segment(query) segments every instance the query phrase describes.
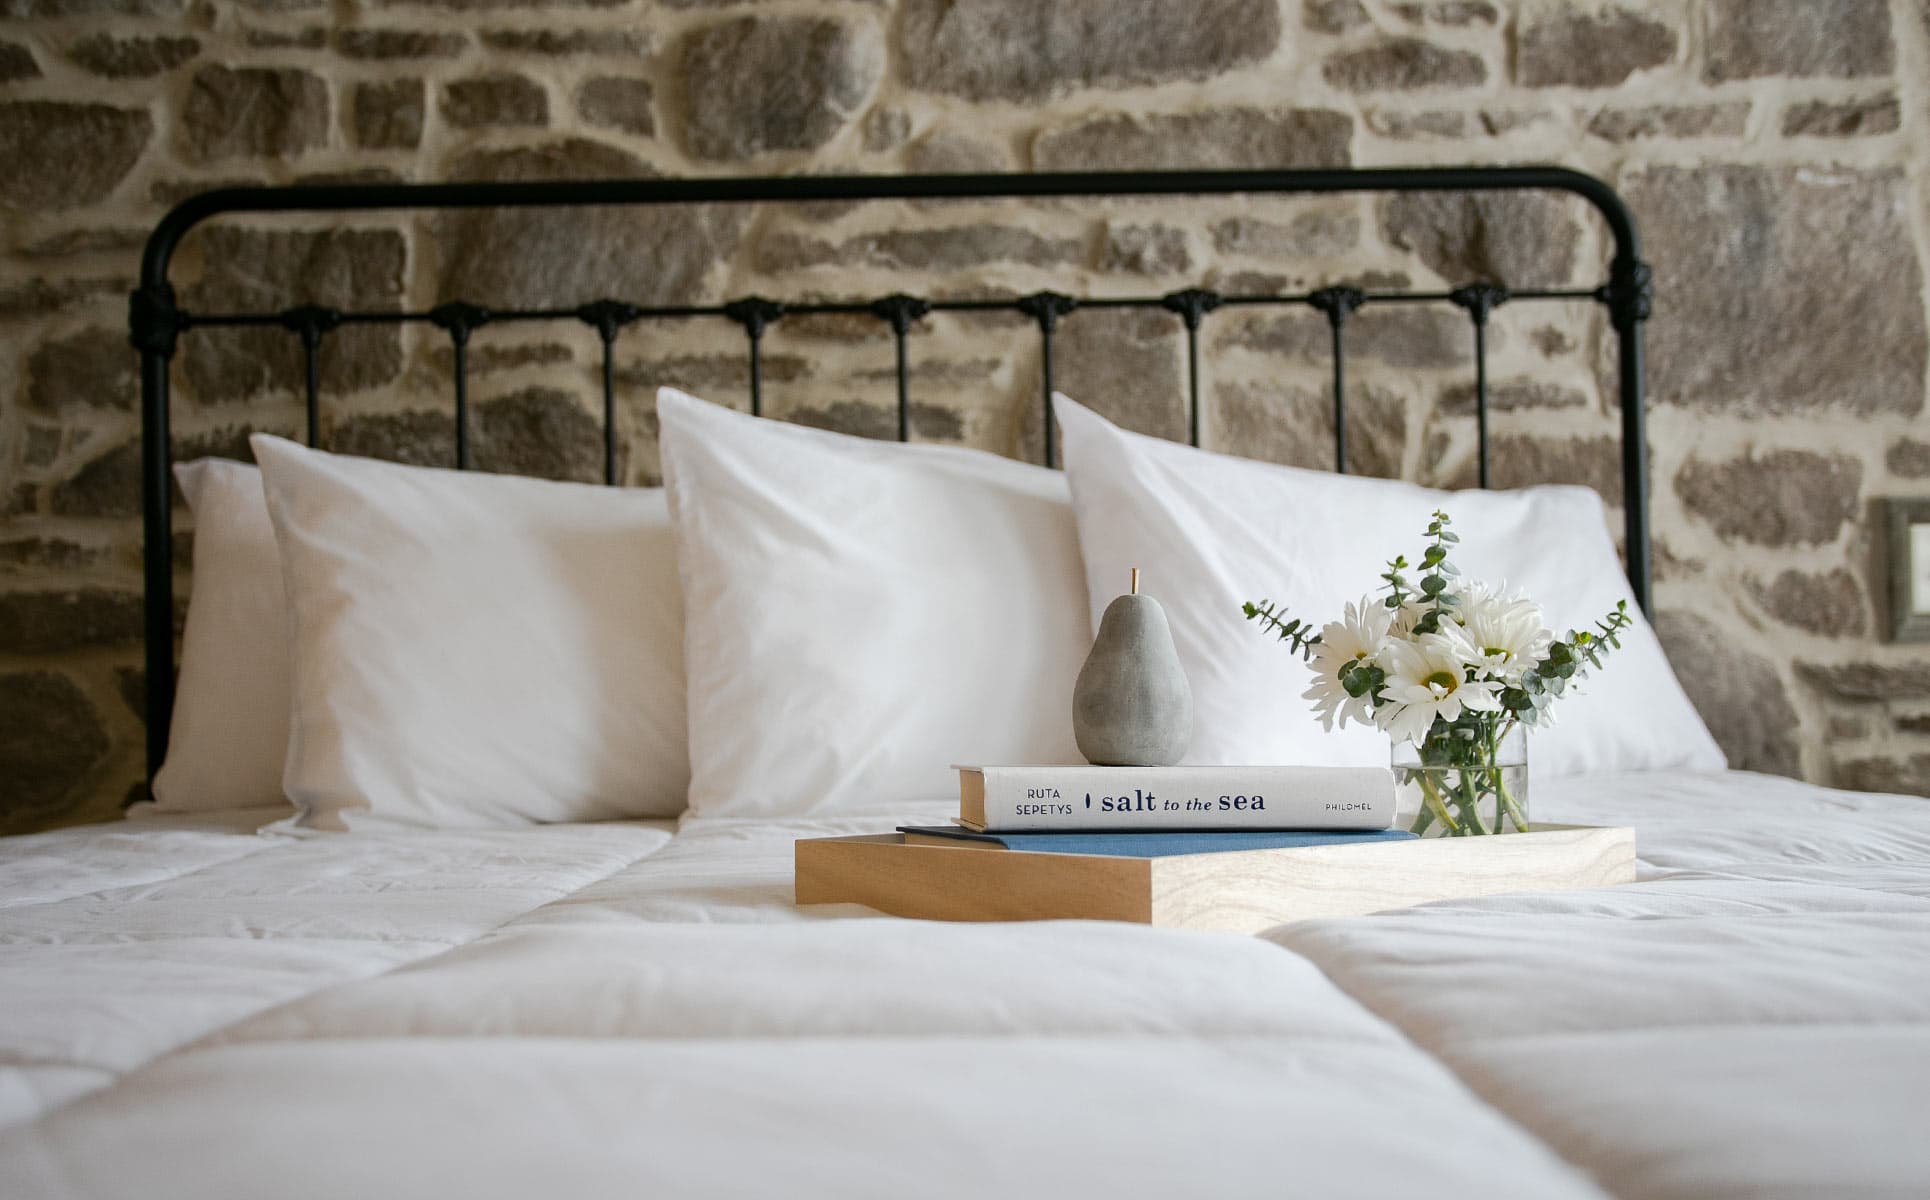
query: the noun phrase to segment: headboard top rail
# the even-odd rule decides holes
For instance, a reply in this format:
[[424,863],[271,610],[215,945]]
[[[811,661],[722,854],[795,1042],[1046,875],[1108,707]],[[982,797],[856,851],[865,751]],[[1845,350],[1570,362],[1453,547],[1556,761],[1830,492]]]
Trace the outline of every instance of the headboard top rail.
[[1421,167],[927,175],[753,177],[255,186],[213,189],[184,199],[163,216],[146,243],[142,260],[141,285],[165,284],[172,255],[182,236],[200,222],[221,214],[254,212],[399,210],[832,201],[1220,194],[1539,190],[1569,193],[1587,200],[1606,222],[1615,243],[1614,261],[1639,261],[1640,245],[1633,217],[1617,192],[1599,178],[1556,165],[1510,167]]

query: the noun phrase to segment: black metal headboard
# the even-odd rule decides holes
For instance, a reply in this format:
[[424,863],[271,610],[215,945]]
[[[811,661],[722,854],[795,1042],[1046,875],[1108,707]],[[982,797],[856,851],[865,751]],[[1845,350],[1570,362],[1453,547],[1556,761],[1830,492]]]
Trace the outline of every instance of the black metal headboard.
[[[1326,316],[1331,332],[1336,471],[1348,468],[1344,337],[1349,317],[1365,305],[1452,304],[1469,316],[1474,352],[1479,481],[1490,485],[1487,337],[1489,313],[1503,303],[1586,300],[1605,305],[1618,340],[1627,572],[1637,602],[1650,609],[1650,555],[1641,331],[1650,311],[1651,284],[1631,215],[1614,190],[1591,176],[1560,168],[1525,167],[589,181],[260,187],[216,190],[187,199],[163,217],[146,244],[139,287],[130,295],[130,337],[141,358],[147,749],[150,781],[164,758],[174,695],[174,643],[169,366],[183,332],[210,327],[282,327],[303,347],[308,441],[319,438],[319,361],[332,330],[351,325],[428,323],[450,338],[454,362],[455,466],[471,466],[465,351],[471,332],[486,324],[564,320],[587,323],[602,339],[604,481],[616,481],[614,344],[622,328],[643,319],[723,318],[738,323],[747,337],[751,411],[762,409],[760,346],[766,329],[789,314],[870,314],[888,326],[896,342],[897,437],[908,441],[910,417],[907,335],[922,315],[945,311],[1016,311],[1036,322],[1041,338],[1044,453],[1048,465],[1056,463],[1051,405],[1054,333],[1061,318],[1080,308],[1165,309],[1178,315],[1188,344],[1188,436],[1198,445],[1200,416],[1199,330],[1206,314],[1220,307],[1310,306]],[[308,305],[272,312],[188,312],[179,306],[168,277],[171,259],[185,232],[222,214],[935,199],[1524,190],[1566,192],[1587,200],[1604,219],[1615,242],[1607,279],[1600,287],[1508,291],[1500,282],[1476,280],[1448,291],[1360,289],[1335,285],[1293,294],[1237,295],[1192,288],[1159,296],[1084,298],[1048,291],[1004,299],[931,300],[904,294],[844,302],[790,303],[751,296],[716,305],[642,306],[618,297],[586,298],[578,308],[485,309],[458,299],[427,310],[344,310]]]

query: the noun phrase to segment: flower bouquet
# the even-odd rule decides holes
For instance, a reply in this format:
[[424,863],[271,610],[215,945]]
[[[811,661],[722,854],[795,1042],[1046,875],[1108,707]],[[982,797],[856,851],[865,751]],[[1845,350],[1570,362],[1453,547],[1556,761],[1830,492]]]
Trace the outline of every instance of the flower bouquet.
[[1572,631],[1558,639],[1544,626],[1540,609],[1523,595],[1460,578],[1448,555],[1458,539],[1445,512],[1436,511],[1426,533],[1431,542],[1420,557],[1418,582],[1410,583],[1404,556],[1389,561],[1382,593],[1346,605],[1341,619],[1320,627],[1288,616],[1272,602],[1246,603],[1243,612],[1310,662],[1315,680],[1305,695],[1328,730],[1351,721],[1370,724],[1389,734],[1402,814],[1414,832],[1429,836],[1462,836],[1524,831],[1528,828],[1525,730],[1551,725],[1553,704],[1620,644],[1619,632],[1631,623],[1625,600],[1598,623],[1596,632]]

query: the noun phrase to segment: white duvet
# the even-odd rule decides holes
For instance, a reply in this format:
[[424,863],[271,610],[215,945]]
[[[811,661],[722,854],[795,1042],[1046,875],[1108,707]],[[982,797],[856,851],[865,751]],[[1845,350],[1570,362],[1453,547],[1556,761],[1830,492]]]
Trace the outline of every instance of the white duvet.
[[847,906],[799,910],[791,904],[791,840],[939,818],[934,809],[826,821],[570,826],[490,833],[263,837],[208,823],[132,823],[0,841],[0,1197],[1059,1196],[1663,1197],[1930,1196],[1930,801],[1833,792],[1757,775],[1625,775],[1543,787],[1537,818],[1636,826],[1643,881],[1604,891],[1495,897],[1362,918],[1296,923],[1255,939],[1075,922],[980,926],[899,921]]

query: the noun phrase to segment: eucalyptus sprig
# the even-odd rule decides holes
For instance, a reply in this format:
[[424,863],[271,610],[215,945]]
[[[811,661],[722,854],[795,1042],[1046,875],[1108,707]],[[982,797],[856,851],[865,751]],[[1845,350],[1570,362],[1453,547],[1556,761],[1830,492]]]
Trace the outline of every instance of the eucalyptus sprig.
[[1447,513],[1436,509],[1425,533],[1433,542],[1424,550],[1420,566],[1426,573],[1420,578],[1419,591],[1429,604],[1428,610],[1415,624],[1415,633],[1433,633],[1439,631],[1441,620],[1459,601],[1450,588],[1450,578],[1459,575],[1459,570],[1448,559],[1448,546],[1459,542],[1459,537],[1449,529],[1451,521]]
[[1409,584],[1402,572],[1410,566],[1404,556],[1398,555],[1387,563],[1388,570],[1379,575],[1386,585],[1387,595],[1382,603],[1385,608],[1398,612],[1406,602],[1409,594]]
[[1280,641],[1287,642],[1292,650],[1304,658],[1310,658],[1322,637],[1310,623],[1286,617],[1284,610],[1268,599],[1256,603],[1247,601],[1242,607],[1246,619],[1259,621],[1263,629],[1274,632]]
[[1570,630],[1566,638],[1551,641],[1540,663],[1523,672],[1519,686],[1501,690],[1498,697],[1505,710],[1533,724],[1555,700],[1564,695],[1570,684],[1586,677],[1589,669],[1601,669],[1610,653],[1621,648],[1620,632],[1634,622],[1625,599],[1603,618],[1595,622],[1596,632]]

